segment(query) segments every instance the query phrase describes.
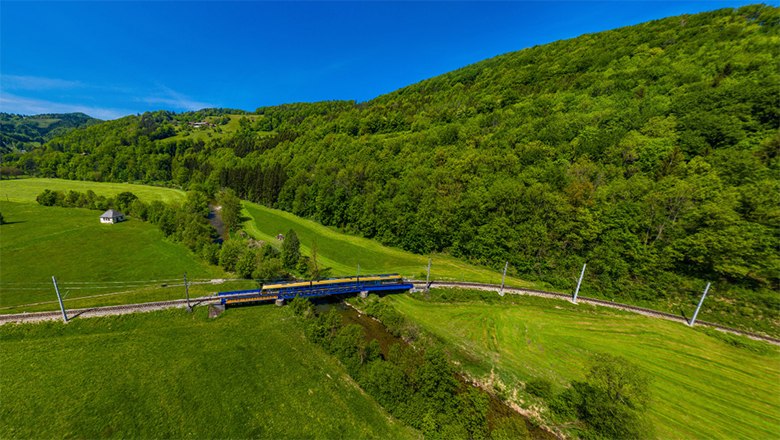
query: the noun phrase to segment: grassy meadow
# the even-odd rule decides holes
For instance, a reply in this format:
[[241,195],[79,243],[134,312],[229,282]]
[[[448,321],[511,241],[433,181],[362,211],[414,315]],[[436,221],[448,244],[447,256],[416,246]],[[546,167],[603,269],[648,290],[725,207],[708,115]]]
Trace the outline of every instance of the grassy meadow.
[[47,178],[21,178],[23,179],[0,180],[0,200],[8,202],[36,203],[36,197],[46,189],[68,192],[70,190],[81,192],[92,190],[98,195],[113,197],[122,192],[128,191],[133,193],[141,200],[148,203],[154,200],[159,200],[165,202],[172,202],[183,201],[185,197],[185,192],[178,189],[135,184],[81,181]]
[[[303,254],[310,255],[312,246],[316,241],[318,252],[318,259],[324,265],[331,268],[334,276],[355,274],[359,263],[361,273],[398,273],[408,278],[425,279],[428,261],[428,257],[381,245],[377,241],[346,234],[286,212],[265,207],[254,203],[244,202],[244,213],[251,218],[244,225],[245,230],[253,237],[281,246],[275,236],[280,233],[286,234],[288,230],[293,229],[299,237]],[[435,254],[432,257],[431,279],[446,281],[468,281],[501,284],[501,272],[469,264],[447,255]],[[507,276],[506,285],[530,288],[550,288]]]
[[[85,191],[91,189],[99,195],[113,196],[123,191],[131,191],[143,200],[175,201],[183,198],[184,193],[177,190],[138,185],[70,181],[58,179],[21,179],[0,181],[0,209],[7,224],[0,226],[0,313],[15,313],[59,309],[51,281],[52,275],[57,277],[67,308],[75,308],[179,298],[184,298],[183,275],[186,271],[190,280],[227,277],[219,268],[204,263],[183,246],[164,240],[162,232],[154,225],[133,219],[112,226],[99,223],[100,211],[75,208],[47,207],[37,204],[35,197],[45,189]],[[206,295],[215,291],[244,287],[247,281],[223,286],[193,285],[190,290],[191,296]]]
[[206,142],[212,138],[223,138],[238,131],[240,126],[240,120],[243,118],[253,121],[263,117],[259,115],[224,115],[228,116],[229,120],[225,125],[217,125],[221,116],[210,116],[203,119],[205,121],[217,124],[216,128],[207,127],[197,128],[191,127],[185,123],[180,123],[176,128],[176,135],[166,140],[167,141],[173,140],[178,141],[183,140],[202,141]]
[[402,295],[385,297],[395,308],[452,347],[456,356],[472,375],[486,379],[493,373],[509,388],[522,389],[521,383],[536,378],[545,378],[555,383],[559,392],[572,380],[583,380],[589,357],[597,352],[622,356],[641,367],[653,377],[652,389],[653,397],[650,414],[659,438],[674,439],[771,439],[780,435],[780,347],[706,329],[692,329],[681,324],[614,310],[527,296],[508,296],[490,303],[481,301],[445,302],[440,298],[449,290],[433,289],[431,302],[418,297]]
[[71,321],[67,326],[58,322],[0,326],[0,388],[4,392],[0,404],[0,438],[414,438],[420,435],[396,421],[358,387],[335,359],[308,342],[286,309],[269,306],[233,309],[214,319],[207,318],[206,308],[197,308],[192,315],[179,308],[159,312]]

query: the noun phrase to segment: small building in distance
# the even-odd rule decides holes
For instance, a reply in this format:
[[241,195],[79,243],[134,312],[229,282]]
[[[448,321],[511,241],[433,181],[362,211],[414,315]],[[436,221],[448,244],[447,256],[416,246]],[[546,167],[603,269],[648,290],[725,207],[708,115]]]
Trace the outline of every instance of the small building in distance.
[[124,214],[118,211],[112,209],[108,209],[105,213],[101,215],[100,219],[101,223],[108,223],[112,224],[120,222],[125,220]]
[[282,241],[285,239],[284,235],[280,233],[276,236],[276,238],[277,240]]

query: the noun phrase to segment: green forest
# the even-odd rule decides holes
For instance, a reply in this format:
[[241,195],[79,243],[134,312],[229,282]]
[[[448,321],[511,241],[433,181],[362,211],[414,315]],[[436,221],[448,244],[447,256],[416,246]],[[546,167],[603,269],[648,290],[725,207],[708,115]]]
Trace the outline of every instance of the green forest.
[[95,124],[102,121],[81,113],[57,114],[44,114],[29,116],[6,113],[0,113],[0,152],[6,152],[18,150],[29,150],[40,145],[57,136],[62,135],[73,129]]
[[709,306],[717,309],[722,322],[767,328],[780,326],[780,70],[780,8],[758,5],[664,19],[501,55],[364,102],[338,101],[263,107],[252,113],[226,109],[210,109],[180,114],[163,111],[135,115],[69,131],[28,152],[10,152],[2,156],[7,169],[35,176],[176,186],[212,193],[228,187],[241,197],[420,254],[441,252],[498,269],[507,261],[513,275],[570,290],[584,262],[588,267],[582,293],[630,302],[688,309],[709,281],[714,282]]

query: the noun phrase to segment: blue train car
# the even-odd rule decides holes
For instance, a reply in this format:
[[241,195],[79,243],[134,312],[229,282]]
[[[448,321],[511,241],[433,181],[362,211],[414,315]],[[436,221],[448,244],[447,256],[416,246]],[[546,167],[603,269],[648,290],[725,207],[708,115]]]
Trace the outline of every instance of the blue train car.
[[267,284],[261,289],[254,289],[237,291],[221,292],[217,294],[221,299],[221,305],[233,305],[251,303],[281,299],[291,299],[297,297],[319,297],[342,294],[350,294],[364,292],[393,291],[400,291],[412,289],[413,285],[404,281],[399,274],[381,274],[351,277],[333,278],[321,280],[283,282]]

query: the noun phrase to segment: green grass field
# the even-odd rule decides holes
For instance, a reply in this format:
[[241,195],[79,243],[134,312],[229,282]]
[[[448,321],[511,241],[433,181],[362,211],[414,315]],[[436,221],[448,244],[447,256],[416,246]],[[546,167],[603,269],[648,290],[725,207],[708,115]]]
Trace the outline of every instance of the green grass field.
[[420,435],[393,419],[355,384],[336,360],[307,341],[288,310],[268,306],[230,310],[216,319],[207,319],[205,308],[197,308],[193,315],[181,309],[132,315],[76,320],[66,325],[58,322],[0,326],[0,438],[314,438],[414,438]]
[[[624,312],[535,297],[511,296],[492,304],[476,301],[451,303],[423,301],[405,294],[385,298],[401,312],[452,347],[463,366],[475,376],[485,378],[493,371],[510,387],[521,388],[521,383],[534,378],[546,378],[557,384],[559,391],[573,379],[583,380],[588,358],[596,352],[623,356],[649,373],[654,379],[652,386],[653,400],[650,415],[660,439],[771,439],[780,436],[780,347],[708,330],[695,329],[676,323]],[[447,291],[434,289],[435,296]]]
[[166,202],[183,201],[186,193],[178,189],[131,184],[65,180],[66,179],[36,178],[24,178],[22,179],[0,180],[0,200],[25,203],[36,203],[36,197],[46,189],[62,191],[66,192],[70,190],[81,192],[92,190],[98,195],[112,197],[122,192],[128,191],[133,193],[143,201],[148,202],[155,200]]
[[[256,238],[280,246],[280,242],[275,238],[278,233],[286,234],[288,230],[293,229],[299,237],[303,254],[310,255],[312,246],[316,239],[319,258],[322,264],[331,268],[334,276],[355,274],[359,263],[361,273],[398,273],[408,278],[425,279],[428,261],[428,257],[384,246],[375,241],[338,232],[333,229],[283,211],[268,208],[254,203],[244,202],[244,213],[252,218],[243,224],[248,233]],[[447,255],[435,254],[432,258],[431,278],[437,280],[486,282],[500,284],[502,274],[497,271],[468,264]],[[507,285],[530,288],[550,288],[507,276]]]
[[[98,219],[101,212],[83,209],[39,206],[34,198],[45,189],[86,191],[92,189],[97,195],[114,196],[124,191],[131,191],[144,201],[160,200],[166,202],[184,200],[185,192],[175,189],[138,185],[35,178],[37,179],[0,180],[0,210],[8,224],[0,226],[0,313],[28,312],[57,309],[58,305],[51,281],[55,275],[61,285],[67,309],[178,298],[184,295],[180,280],[186,271],[190,279],[220,278],[227,277],[220,269],[203,263],[183,246],[166,241],[156,226],[133,219],[116,225],[102,225]],[[244,282],[225,286],[193,285],[190,291],[192,296],[206,295],[215,291],[246,287]]]
[[[207,265],[182,246],[164,240],[162,232],[154,225],[133,219],[114,225],[100,224],[98,211],[75,208],[46,207],[31,203],[0,202],[0,210],[8,223],[0,227],[0,313],[58,309],[51,278],[56,275],[68,308],[158,299],[183,298],[183,287],[160,287],[164,284],[181,284],[184,272],[191,279],[208,279],[226,277],[219,268]],[[192,295],[205,294],[208,287],[213,291],[214,286],[193,286]],[[93,302],[73,301],[83,297],[94,297]],[[99,296],[116,293],[123,292],[119,295]]]

